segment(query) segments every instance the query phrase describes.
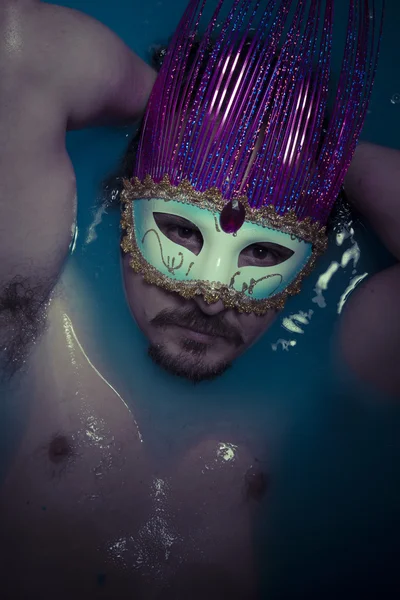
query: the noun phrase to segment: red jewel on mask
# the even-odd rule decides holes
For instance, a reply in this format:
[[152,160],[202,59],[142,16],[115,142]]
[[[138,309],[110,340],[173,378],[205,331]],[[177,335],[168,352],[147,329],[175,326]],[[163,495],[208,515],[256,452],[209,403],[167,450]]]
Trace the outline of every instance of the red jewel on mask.
[[245,209],[242,203],[236,199],[226,204],[221,212],[220,219],[220,224],[221,228],[225,233],[234,234],[240,229],[244,222],[245,218]]

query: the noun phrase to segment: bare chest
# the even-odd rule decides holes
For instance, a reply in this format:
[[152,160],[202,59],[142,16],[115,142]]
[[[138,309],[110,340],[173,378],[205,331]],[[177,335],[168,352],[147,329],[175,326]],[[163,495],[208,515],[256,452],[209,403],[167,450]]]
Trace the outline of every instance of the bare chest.
[[266,483],[262,475],[255,480],[255,495],[248,492],[248,485],[253,483],[254,458],[247,449],[227,439],[222,440],[212,436],[198,443],[173,461],[155,461],[135,417],[119,395],[87,360],[68,327],[64,322],[63,340],[53,336],[50,345],[42,347],[47,360],[38,362],[30,377],[29,390],[32,399],[27,427],[10,464],[0,497],[0,541],[4,556],[8,588],[13,590],[12,598],[23,598],[34,591],[45,599],[56,593],[61,598],[123,597],[129,589],[144,598],[154,597],[179,573],[190,565],[215,565],[224,572],[236,564],[235,571],[247,573],[251,570],[251,514],[255,497],[263,494]]

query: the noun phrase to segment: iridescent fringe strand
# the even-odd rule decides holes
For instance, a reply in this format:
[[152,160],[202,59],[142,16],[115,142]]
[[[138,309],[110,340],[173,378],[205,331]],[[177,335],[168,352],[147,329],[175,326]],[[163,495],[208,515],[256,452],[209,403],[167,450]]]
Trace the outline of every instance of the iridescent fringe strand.
[[[187,179],[198,193],[217,187],[225,200],[246,195],[253,209],[272,205],[280,215],[293,210],[300,221],[308,217],[323,226],[338,195],[351,160],[365,119],[375,74],[381,34],[383,11],[376,11],[375,0],[348,0],[349,8],[341,70],[327,128],[323,130],[330,92],[335,0],[191,0],[172,40],[162,68],[153,90],[145,117],[134,176],[143,181],[146,175],[159,183],[166,174],[174,186]],[[216,9],[202,34],[201,27],[205,9],[214,4]],[[226,16],[221,15],[227,5],[231,5]]]

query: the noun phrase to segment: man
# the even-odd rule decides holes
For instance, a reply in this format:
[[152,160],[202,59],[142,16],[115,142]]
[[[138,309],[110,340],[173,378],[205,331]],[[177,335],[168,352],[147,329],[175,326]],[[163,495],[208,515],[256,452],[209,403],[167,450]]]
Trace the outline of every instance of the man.
[[[337,197],[360,131],[371,87],[377,47],[369,36],[369,12],[359,9],[367,38],[358,37],[364,53],[358,62],[349,32],[358,27],[354,11],[350,13],[342,70],[332,106],[327,106],[331,56],[326,44],[333,31],[328,9],[324,16],[326,30],[315,40],[301,25],[318,17],[311,7],[309,14],[300,3],[291,24],[292,34],[303,41],[302,47],[283,35],[290,3],[283,2],[273,25],[264,12],[259,23],[247,14],[250,4],[243,3],[243,15],[233,9],[221,29],[217,29],[222,3],[217,1],[215,12],[200,42],[195,41],[201,30],[202,10],[192,1],[178,28],[151,95],[134,160],[127,166],[125,190],[121,196],[124,207],[122,218],[125,286],[130,307],[137,323],[150,342],[149,354],[157,363],[172,373],[195,381],[216,378],[269,328],[288,297],[297,294],[304,276],[309,273],[326,246],[325,223]],[[240,37],[234,32],[245,24],[253,34]],[[329,108],[334,118],[328,119]]]
[[[23,433],[10,444],[14,451],[6,465],[1,497],[2,598],[124,598],[129,594],[139,598],[251,598],[256,589],[250,531],[254,503],[265,493],[267,479],[251,451],[232,434],[226,443],[210,428],[179,456],[165,452],[163,459],[155,459],[141,434],[134,415],[85,354],[79,339],[88,325],[78,311],[72,320],[68,299],[71,289],[79,295],[80,284],[59,276],[74,232],[76,194],[74,174],[64,146],[65,129],[113,119],[136,119],[143,111],[156,76],[107,29],[80,13],[31,0],[7,1],[0,6],[1,46],[0,129],[2,133],[0,223],[1,266],[0,329],[3,369],[13,377],[4,400],[14,420],[24,417]],[[398,391],[399,377],[394,361],[399,341],[397,295],[399,276],[397,267],[373,277],[352,298],[345,313],[342,341],[344,357],[357,373],[392,392]],[[254,316],[226,309],[221,301],[208,304],[200,296],[187,300],[146,284],[125,265],[129,302],[139,290],[145,295],[146,322],[152,322],[156,345],[172,314],[157,318],[166,309],[178,310],[185,318],[188,357],[222,349],[224,361],[233,359],[239,349],[251,344],[274,315],[256,320]],[[347,183],[349,194],[363,214],[371,220],[391,252],[400,252],[395,242],[400,220],[396,199],[398,180],[393,175],[399,167],[399,153],[366,145],[358,148]],[[385,305],[385,325],[370,315]],[[185,223],[184,230],[177,234],[188,240]],[[215,333],[221,337],[213,350]]]

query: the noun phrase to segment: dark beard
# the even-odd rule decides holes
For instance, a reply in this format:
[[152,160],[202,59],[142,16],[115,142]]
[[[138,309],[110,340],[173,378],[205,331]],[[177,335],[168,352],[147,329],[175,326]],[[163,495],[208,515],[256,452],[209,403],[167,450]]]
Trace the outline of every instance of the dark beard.
[[230,367],[232,363],[220,362],[213,365],[206,365],[201,359],[206,353],[208,345],[192,340],[187,339],[182,341],[182,345],[186,352],[188,352],[197,357],[196,361],[187,360],[184,353],[172,357],[165,349],[164,345],[149,345],[148,354],[155,363],[163,369],[171,374],[188,380],[195,384],[204,381],[214,380],[226,372]]
[[237,328],[227,323],[223,314],[211,315],[204,314],[200,309],[194,306],[189,306],[183,309],[179,310],[164,309],[152,319],[151,324],[155,327],[163,329],[168,326],[178,326],[187,328],[197,332],[212,336],[220,336],[229,341],[237,347],[243,346],[244,342],[241,334]]

